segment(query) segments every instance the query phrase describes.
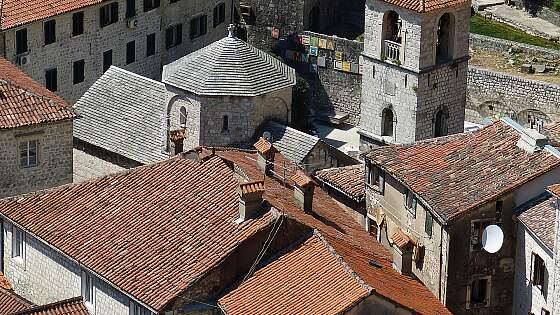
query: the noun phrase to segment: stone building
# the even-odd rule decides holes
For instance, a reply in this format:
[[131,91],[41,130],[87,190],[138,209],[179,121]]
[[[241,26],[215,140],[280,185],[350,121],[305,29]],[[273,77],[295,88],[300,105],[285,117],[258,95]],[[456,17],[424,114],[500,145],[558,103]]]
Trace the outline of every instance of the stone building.
[[[503,119],[478,131],[421,141],[408,145],[390,146],[372,150],[366,154],[366,181],[367,227],[393,254],[395,268],[406,274],[414,274],[455,314],[510,314],[513,309],[516,226],[512,218],[514,209],[539,195],[547,186],[560,182],[560,151],[548,143],[548,139],[532,129],[525,129],[510,119]],[[497,253],[491,254],[482,249],[482,233],[490,223],[500,226],[504,234],[504,244]]]
[[362,145],[375,145],[395,143],[405,143],[462,132],[465,113],[467,64],[469,52],[470,0],[444,1],[439,0],[410,2],[368,0],[366,4],[366,21],[364,39],[361,117],[359,128]]
[[27,74],[71,103],[77,101],[83,94],[112,64],[151,78],[160,79],[162,66],[223,37],[227,32],[227,25],[231,23],[232,1],[218,0],[172,0],[168,1],[152,0],[116,0],[112,1],[90,0],[61,1],[57,0],[7,0],[2,2],[0,12],[0,55],[16,64]]
[[62,99],[46,89],[19,70],[8,61],[0,57],[0,175],[0,198],[55,186],[72,182],[72,120],[78,115]]
[[559,264],[560,258],[557,254],[558,239],[560,235],[559,224],[560,218],[558,214],[560,210],[559,196],[560,192],[560,185],[548,187],[553,194],[546,192],[522,205],[514,211],[518,219],[516,240],[517,244],[515,272],[515,289],[513,311],[514,315],[537,314],[547,314],[556,313],[553,306],[559,303],[560,289],[555,283],[560,271]]
[[[301,259],[302,266],[314,266],[330,272],[301,279],[300,285],[328,293],[331,289],[324,279],[335,282],[341,280],[350,285],[355,295],[337,296],[338,300],[367,313],[382,309],[384,313],[415,314],[449,314],[448,310],[419,282],[393,270],[388,252],[365,231],[333,200],[321,191],[306,190],[301,196],[296,193],[303,177],[306,186],[312,181],[279,153],[265,157],[288,167],[288,181],[274,176],[280,169],[270,162],[266,168],[259,167],[260,153],[246,150],[198,148],[167,160],[100,178],[0,200],[2,263],[6,278],[13,284],[15,293],[36,304],[43,304],[80,295],[92,315],[161,314],[218,314],[217,300],[231,292],[243,278],[254,282],[263,267],[276,260],[283,264],[281,256],[298,247],[307,239],[313,242],[315,251]],[[290,305],[301,302],[301,296],[295,290],[297,301],[289,294],[277,301]],[[322,301],[319,296],[308,296],[303,305],[313,305],[324,310],[324,306],[313,304]],[[272,296],[266,288],[254,287],[260,297]],[[285,275],[281,274],[272,281],[280,283]],[[45,220],[41,213],[48,213],[49,220]],[[326,314],[335,313],[328,307]],[[304,267],[297,272],[306,273]]]

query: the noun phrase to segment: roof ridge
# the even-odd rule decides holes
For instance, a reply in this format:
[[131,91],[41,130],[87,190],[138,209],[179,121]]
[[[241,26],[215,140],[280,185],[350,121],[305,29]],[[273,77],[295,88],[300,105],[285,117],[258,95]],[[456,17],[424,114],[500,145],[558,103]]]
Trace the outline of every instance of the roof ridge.
[[165,83],[149,78],[125,69],[121,68],[117,66],[111,65],[110,67],[103,75],[112,69],[115,71],[127,74],[143,80],[151,82],[161,86],[165,86]]

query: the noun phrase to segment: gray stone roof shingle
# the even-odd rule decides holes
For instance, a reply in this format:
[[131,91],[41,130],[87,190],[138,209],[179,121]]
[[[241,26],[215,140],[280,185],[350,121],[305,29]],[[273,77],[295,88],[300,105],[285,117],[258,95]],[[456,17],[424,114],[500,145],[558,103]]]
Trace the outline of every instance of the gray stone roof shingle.
[[163,67],[162,82],[199,95],[221,95],[253,97],[295,85],[296,81],[295,70],[272,56],[254,47],[235,37],[226,37]]
[[74,122],[74,136],[83,141],[121,155],[144,164],[155,162],[167,158],[168,154],[162,152],[164,135],[165,109],[165,97],[166,89],[164,84],[113,66],[107,70],[77,102],[74,107],[81,113],[82,117]]
[[272,142],[275,148],[279,150],[283,155],[291,161],[297,164],[302,163],[309,153],[310,153],[320,140],[319,138],[305,133],[290,127],[285,126],[271,121],[265,125],[264,130],[270,132],[272,136]]
[[532,200],[521,206],[515,210],[520,221],[540,239],[550,250],[554,250],[555,236],[555,231],[556,211],[554,205],[555,200],[550,193],[546,193]]

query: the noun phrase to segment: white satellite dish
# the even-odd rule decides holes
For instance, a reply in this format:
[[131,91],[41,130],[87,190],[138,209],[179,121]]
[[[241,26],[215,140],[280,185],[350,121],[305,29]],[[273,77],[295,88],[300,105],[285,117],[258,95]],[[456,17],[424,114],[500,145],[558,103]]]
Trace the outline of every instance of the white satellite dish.
[[272,137],[271,133],[269,131],[265,131],[263,134],[263,138],[268,141],[270,142],[270,141]]
[[504,236],[503,232],[499,226],[495,225],[489,225],[484,229],[482,237],[482,241],[483,249],[489,253],[494,253],[498,252],[501,248],[503,244]]

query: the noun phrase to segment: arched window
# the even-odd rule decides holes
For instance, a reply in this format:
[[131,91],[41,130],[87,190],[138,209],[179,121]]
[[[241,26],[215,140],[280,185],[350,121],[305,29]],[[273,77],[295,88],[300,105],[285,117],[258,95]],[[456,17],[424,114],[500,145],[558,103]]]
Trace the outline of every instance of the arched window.
[[387,58],[391,60],[400,60],[400,55],[402,40],[402,21],[399,15],[394,11],[389,11],[384,14],[383,20],[382,35],[382,58]]
[[185,107],[181,107],[180,110],[180,126],[182,127],[186,127],[187,121],[187,114],[186,109]]
[[229,129],[229,117],[226,115],[224,115],[222,119],[222,132],[227,132]]
[[448,13],[444,13],[440,18],[438,22],[437,30],[436,47],[436,62],[441,63],[453,59],[454,30],[454,17]]
[[393,136],[393,126],[394,118],[393,111],[389,108],[385,108],[382,113],[382,136]]
[[448,135],[448,128],[447,123],[448,115],[444,109],[441,109],[436,112],[434,122],[435,123],[434,128],[434,137],[439,137]]

